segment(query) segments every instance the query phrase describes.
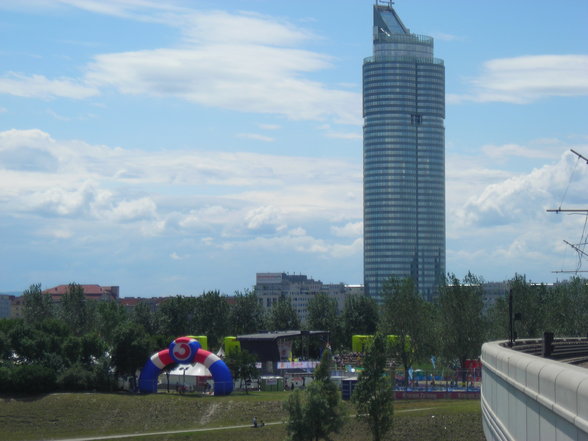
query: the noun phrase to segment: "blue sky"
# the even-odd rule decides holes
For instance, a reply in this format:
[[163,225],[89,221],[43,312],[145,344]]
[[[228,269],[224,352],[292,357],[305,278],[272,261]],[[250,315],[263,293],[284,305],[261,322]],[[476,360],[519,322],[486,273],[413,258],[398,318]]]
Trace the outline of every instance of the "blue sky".
[[[215,288],[226,294],[254,286],[256,272],[302,273],[329,283],[362,284],[362,165],[361,64],[371,53],[372,0],[231,0],[219,1],[85,0],[22,0],[0,3],[0,271],[0,292],[23,290],[35,282],[47,287],[70,282],[119,285],[123,296],[193,295]],[[489,281],[501,281],[519,272],[540,283],[568,277],[552,271],[577,268],[577,256],[562,240],[579,241],[585,217],[546,214],[546,207],[587,207],[588,167],[568,152],[571,147],[588,157],[588,4],[585,0],[537,1],[398,0],[394,7],[410,31],[435,37],[435,54],[446,61],[447,270],[461,277],[469,270]]]

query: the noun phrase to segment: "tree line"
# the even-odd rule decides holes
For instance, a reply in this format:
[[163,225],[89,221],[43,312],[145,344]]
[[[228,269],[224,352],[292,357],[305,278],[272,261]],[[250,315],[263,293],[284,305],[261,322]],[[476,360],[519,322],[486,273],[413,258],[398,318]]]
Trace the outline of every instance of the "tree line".
[[[172,340],[183,335],[207,335],[210,350],[217,351],[225,336],[270,331],[301,329],[329,331],[332,352],[339,353],[350,351],[352,334],[380,334],[397,336],[393,357],[405,368],[428,361],[433,354],[443,366],[460,367],[470,358],[478,358],[483,341],[509,338],[508,292],[489,308],[484,305],[483,279],[469,273],[462,280],[450,273],[433,302],[423,300],[410,279],[390,279],[384,285],[381,304],[366,296],[349,296],[342,312],[338,313],[336,300],[325,294],[317,294],[308,303],[308,321],[302,325],[288,298],[283,297],[266,313],[254,291],[237,292],[230,303],[217,291],[206,292],[199,296],[176,296],[165,299],[154,312],[148,300],[140,301],[130,312],[117,302],[86,301],[81,285],[72,283],[59,303],[54,303],[49,295],[42,294],[40,285],[33,285],[23,293],[22,319],[0,319],[0,391],[37,393],[55,390],[113,390],[118,376],[132,376],[153,353],[167,347]],[[555,286],[535,285],[516,274],[509,284],[513,300],[513,310],[521,314],[514,327],[519,338],[540,337],[546,330],[562,336],[586,336],[588,320],[588,289],[585,279],[575,278]]]

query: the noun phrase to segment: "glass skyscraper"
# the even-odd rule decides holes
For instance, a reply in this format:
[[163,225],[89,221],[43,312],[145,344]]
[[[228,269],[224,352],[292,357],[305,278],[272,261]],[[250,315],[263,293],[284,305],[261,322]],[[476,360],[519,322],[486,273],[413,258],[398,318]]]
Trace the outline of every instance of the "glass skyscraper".
[[445,72],[443,60],[434,58],[434,43],[431,37],[411,33],[404,25],[389,1],[376,0],[374,7],[373,56],[365,59],[363,65],[364,169],[364,282],[367,295],[380,299],[383,284],[389,277],[412,278],[420,294],[429,300],[436,296],[438,284],[445,274],[445,157],[444,153],[445,83]]

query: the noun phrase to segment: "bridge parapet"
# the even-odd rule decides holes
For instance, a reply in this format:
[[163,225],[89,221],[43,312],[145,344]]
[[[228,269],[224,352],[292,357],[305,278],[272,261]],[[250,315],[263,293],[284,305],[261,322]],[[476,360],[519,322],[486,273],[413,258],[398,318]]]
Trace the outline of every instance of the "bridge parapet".
[[488,441],[524,440],[529,441],[560,441],[576,440],[588,441],[588,369],[583,368],[521,352],[508,347],[505,342],[489,342],[482,346],[482,378],[481,401],[485,436]]

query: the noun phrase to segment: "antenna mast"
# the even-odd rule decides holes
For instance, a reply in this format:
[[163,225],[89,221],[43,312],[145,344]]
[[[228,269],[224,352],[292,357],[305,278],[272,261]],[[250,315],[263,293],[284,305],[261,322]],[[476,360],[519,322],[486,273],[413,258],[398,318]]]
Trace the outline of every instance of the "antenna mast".
[[[575,250],[578,255],[578,265],[576,270],[568,271],[554,271],[554,273],[571,273],[588,272],[588,271],[581,271],[580,269],[582,265],[582,257],[588,257],[588,253],[584,251],[586,245],[588,245],[588,241],[586,235],[586,224],[584,230],[579,244],[573,244],[565,240],[562,241]],[[559,213],[582,214],[587,217],[586,221],[588,222],[588,209],[579,208],[569,209],[562,209],[560,204],[560,207],[556,209],[547,209],[546,212]],[[569,150],[578,157],[578,160],[582,159],[584,161],[588,164],[588,158],[579,153],[572,149]]]

